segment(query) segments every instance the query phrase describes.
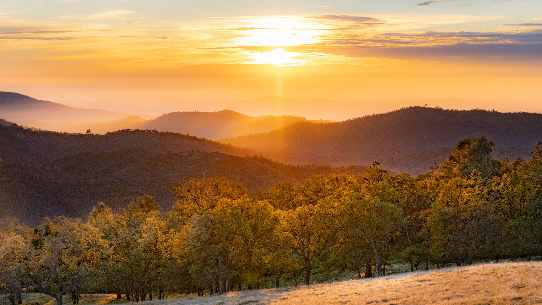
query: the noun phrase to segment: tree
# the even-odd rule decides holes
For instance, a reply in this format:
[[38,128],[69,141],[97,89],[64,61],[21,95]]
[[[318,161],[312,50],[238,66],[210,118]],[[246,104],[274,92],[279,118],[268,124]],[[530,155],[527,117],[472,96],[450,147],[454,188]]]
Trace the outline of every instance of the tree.
[[475,169],[484,177],[490,177],[498,174],[500,167],[500,162],[492,158],[491,154],[495,146],[494,142],[489,140],[486,137],[482,136],[474,139],[469,138],[459,141],[456,145],[452,153],[443,163],[439,168],[440,172],[446,177],[469,176]]
[[34,229],[31,242],[34,254],[33,267],[34,283],[38,289],[44,293],[55,297],[57,305],[62,305],[62,296],[66,293],[71,293],[74,298],[74,302],[77,303],[79,294],[84,290],[88,276],[88,272],[91,267],[92,262],[89,253],[99,252],[92,248],[99,244],[93,240],[99,237],[96,231],[82,223],[79,219],[70,219],[63,217],[58,217],[53,220],[46,218],[42,224]]
[[431,234],[431,251],[436,259],[454,262],[459,266],[464,262],[470,265],[475,257],[482,257],[490,255],[496,251],[495,247],[500,230],[500,221],[495,209],[495,205],[490,196],[492,180],[481,176],[480,172],[475,171],[469,179],[457,177],[442,183],[439,188],[439,194],[432,206],[427,220],[426,227]]
[[29,254],[29,249],[28,228],[22,226],[15,220],[8,220],[5,228],[0,228],[0,294],[7,296],[12,305],[17,301],[18,304],[22,304],[22,289],[28,285],[28,265],[25,261]]
[[[366,195],[355,193],[350,198],[343,201],[342,212],[344,223],[343,231],[345,237],[343,246],[355,251],[357,251],[357,247],[363,248],[367,247],[372,251],[375,264],[375,277],[379,277],[382,273],[381,268],[383,253],[388,252],[391,246],[390,244],[394,236],[402,225],[403,221],[403,215],[401,209],[392,202],[380,199],[378,196]],[[368,251],[361,251],[360,254],[366,254]],[[362,260],[365,258],[361,257],[358,259]]]
[[209,178],[201,180],[194,178],[187,181],[183,180],[178,185],[173,188],[173,192],[177,199],[177,201],[170,213],[171,221],[176,222],[178,227],[186,224],[196,215],[200,215],[206,210],[214,208],[221,199],[226,198],[232,200],[236,200],[248,196],[246,189],[243,184],[238,181],[224,178]]

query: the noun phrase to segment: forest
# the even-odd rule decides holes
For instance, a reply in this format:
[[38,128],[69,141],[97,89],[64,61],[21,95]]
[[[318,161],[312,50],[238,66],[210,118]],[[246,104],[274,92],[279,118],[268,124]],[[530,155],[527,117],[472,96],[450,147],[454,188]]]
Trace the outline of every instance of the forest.
[[542,256],[542,142],[534,148],[529,159],[519,158],[512,162],[504,158],[492,158],[495,143],[484,137],[460,140],[449,156],[426,173],[413,177],[407,174],[387,171],[376,161],[360,175],[338,174],[313,176],[300,183],[284,183],[251,194],[238,180],[217,177],[197,178],[181,181],[172,188],[176,201],[170,211],[161,211],[153,196],[143,196],[129,203],[126,208],[115,211],[103,203],[97,203],[86,219],[59,217],[43,219],[39,225],[32,227],[25,226],[15,219],[3,219],[0,225],[0,294],[6,295],[13,304],[20,302],[23,292],[40,292],[56,297],[58,305],[62,304],[62,295],[71,295],[75,305],[82,293],[116,293],[117,297],[135,301],[162,298],[172,293],[196,293],[200,295],[262,288],[263,279],[272,279],[276,287],[287,281],[295,285],[315,283],[314,272],[350,271],[361,277],[381,277],[393,262],[402,261],[409,264],[411,270],[451,264],[468,265],[478,261],[530,259]]

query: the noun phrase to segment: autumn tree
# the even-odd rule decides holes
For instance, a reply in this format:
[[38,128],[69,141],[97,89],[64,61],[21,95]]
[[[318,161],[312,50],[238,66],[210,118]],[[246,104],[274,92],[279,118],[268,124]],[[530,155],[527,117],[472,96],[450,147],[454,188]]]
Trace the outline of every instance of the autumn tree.
[[12,305],[16,302],[22,305],[22,296],[23,288],[28,285],[29,270],[28,269],[27,258],[29,255],[29,249],[28,228],[22,226],[15,220],[5,220],[5,226],[0,226],[0,294],[6,295]]
[[34,229],[31,242],[33,254],[32,268],[34,283],[39,290],[56,298],[57,305],[62,305],[62,296],[67,293],[71,293],[76,303],[79,295],[83,292],[93,263],[90,253],[100,251],[92,248],[99,244],[94,239],[99,238],[97,232],[84,224],[78,219],[70,219],[63,217],[58,217],[53,220],[46,218],[42,224]]

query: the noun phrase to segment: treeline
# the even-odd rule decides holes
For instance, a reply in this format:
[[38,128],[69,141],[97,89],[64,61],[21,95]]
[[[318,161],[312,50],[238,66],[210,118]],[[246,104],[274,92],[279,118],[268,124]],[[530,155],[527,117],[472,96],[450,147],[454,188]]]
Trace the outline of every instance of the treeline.
[[223,178],[194,179],[180,182],[174,189],[176,204],[169,212],[162,213],[153,197],[145,196],[131,203],[128,209],[115,213],[103,203],[96,205],[85,223],[80,220],[62,217],[47,219],[34,228],[25,227],[12,220],[5,223],[0,234],[0,293],[7,295],[16,303],[23,291],[39,291],[56,297],[59,305],[64,294],[70,294],[76,304],[80,293],[113,293],[133,301],[164,297],[168,293],[224,293],[231,290],[258,289],[263,279],[273,278],[277,287],[283,281],[311,283],[314,271],[350,270],[362,277],[385,275],[385,267],[398,260],[408,262],[412,270],[432,264],[438,267],[448,264],[470,264],[476,260],[527,259],[542,254],[542,143],[536,147],[529,160],[518,159],[514,162],[492,158],[493,142],[481,137],[460,141],[450,156],[430,172],[414,178],[405,174],[394,174],[380,168],[377,162],[360,176],[344,175],[314,176],[299,184],[286,183],[251,196],[240,182]]

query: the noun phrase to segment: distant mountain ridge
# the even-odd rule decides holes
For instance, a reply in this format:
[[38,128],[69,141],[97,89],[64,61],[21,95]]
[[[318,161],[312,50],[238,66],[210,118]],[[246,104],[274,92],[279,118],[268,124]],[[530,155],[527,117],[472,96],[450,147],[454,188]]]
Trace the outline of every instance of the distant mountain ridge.
[[542,140],[542,114],[528,113],[504,113],[481,110],[464,111],[422,107],[409,107],[383,114],[367,116],[336,123],[322,124],[303,122],[267,133],[220,140],[220,142],[257,151],[263,155],[279,161],[294,164],[325,164],[334,166],[351,165],[369,165],[374,161],[380,162],[384,168],[399,172],[407,172],[411,174],[417,174],[428,171],[433,163],[439,163],[448,156],[458,140],[471,137],[485,136],[496,143],[494,154],[498,157],[507,156],[513,160],[519,156],[527,158],[538,142]]
[[138,116],[130,116],[125,118],[113,121],[99,122],[78,125],[78,124],[69,123],[65,124],[49,124],[33,121],[24,121],[19,124],[23,126],[30,126],[35,129],[60,132],[77,133],[86,133],[89,131],[94,134],[104,134],[121,130],[130,129],[138,129],[148,121]]
[[65,124],[69,123],[79,125],[95,122],[99,122],[117,120],[125,118],[132,115],[125,113],[118,113],[102,110],[77,108],[52,102],[40,100],[21,94],[12,92],[0,92],[0,117],[6,120],[14,122],[19,124],[25,121],[34,121],[49,124]]
[[333,168],[326,166],[290,166],[256,156],[251,151],[187,135],[149,131],[121,131],[104,135],[69,134],[46,131],[35,131],[17,126],[0,126],[0,217],[15,217],[27,224],[34,225],[44,217],[63,215],[70,217],[85,217],[98,202],[102,201],[115,209],[127,207],[129,201],[146,194],[155,196],[160,206],[166,210],[175,202],[170,188],[183,179],[213,177],[217,176],[241,180],[251,192],[286,182],[300,182],[314,174],[350,173],[360,174],[364,167]]
[[254,155],[252,151],[231,146],[191,136],[180,134],[138,130],[140,131],[124,130],[104,135],[84,134],[69,134],[47,131],[35,131],[21,127],[9,126],[0,126],[0,156],[5,163],[28,162],[48,162],[76,154],[91,152],[110,152],[123,150],[142,149],[151,153],[184,152],[197,151],[218,152],[236,156]]
[[230,110],[223,110],[215,112],[174,112],[163,115],[142,125],[138,128],[143,129],[181,133],[213,140],[257,133],[266,132],[285,127],[291,124],[308,121],[304,117],[286,116],[269,116],[257,117],[249,116]]

